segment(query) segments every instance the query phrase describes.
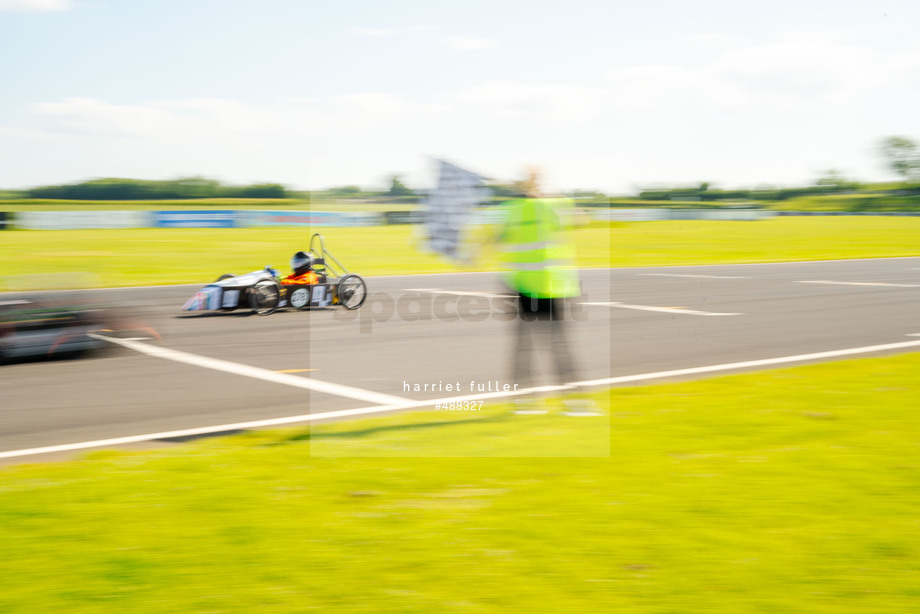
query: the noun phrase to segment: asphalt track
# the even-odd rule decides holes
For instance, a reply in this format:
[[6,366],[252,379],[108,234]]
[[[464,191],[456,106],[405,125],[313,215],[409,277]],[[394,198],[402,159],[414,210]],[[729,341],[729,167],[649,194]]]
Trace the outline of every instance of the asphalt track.
[[[513,339],[508,299],[496,273],[368,278],[370,296],[362,310],[281,311],[265,318],[244,313],[186,314],[178,309],[198,287],[178,286],[97,291],[97,295],[160,333],[162,340],[141,339],[86,359],[27,362],[0,367],[0,454],[36,448],[360,408],[403,403],[424,411],[428,400],[446,398],[525,384],[509,379]],[[569,322],[569,339],[579,367],[578,380],[600,383],[610,378],[916,341],[891,351],[917,351],[920,339],[920,257],[857,260],[770,264],[582,270],[583,292]],[[541,383],[553,383],[546,356],[539,368]],[[150,356],[155,347],[177,351],[167,356]]]

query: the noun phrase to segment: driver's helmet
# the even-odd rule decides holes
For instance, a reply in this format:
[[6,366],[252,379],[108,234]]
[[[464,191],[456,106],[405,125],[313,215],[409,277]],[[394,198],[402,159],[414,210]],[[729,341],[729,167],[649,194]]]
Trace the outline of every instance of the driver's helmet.
[[291,267],[295,275],[299,276],[311,270],[313,265],[314,259],[312,255],[299,250],[291,259]]

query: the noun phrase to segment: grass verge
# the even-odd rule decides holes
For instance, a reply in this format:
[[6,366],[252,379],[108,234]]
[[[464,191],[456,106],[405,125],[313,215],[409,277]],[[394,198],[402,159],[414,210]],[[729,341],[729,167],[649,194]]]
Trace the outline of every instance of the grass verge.
[[[474,421],[458,413],[451,424],[431,425],[446,416],[427,412],[203,441],[151,453],[97,452],[78,462],[0,469],[0,610],[11,614],[41,612],[458,612],[803,613],[914,613],[920,606],[920,448],[920,353],[603,392],[597,398],[609,404],[610,458],[483,458],[483,444],[587,433],[593,422],[554,416],[507,417],[499,406]],[[407,448],[426,458],[360,458],[370,452]],[[317,447],[334,441],[335,455],[319,457]],[[470,455],[466,458],[438,458],[443,452]]]
[[[754,222],[685,221],[599,224],[574,231],[581,267],[688,265],[907,256],[920,256],[920,218],[837,217],[833,218],[783,218]],[[85,272],[98,276],[103,286],[120,286],[207,282],[225,272],[244,273],[270,264],[283,270],[291,254],[306,247],[310,234],[309,229],[138,229],[112,230],[4,231],[0,237],[0,275]],[[352,271],[365,275],[453,272],[459,268],[434,255],[420,251],[417,229],[408,225],[364,228],[321,228],[333,253]],[[488,258],[472,268],[490,269]]]

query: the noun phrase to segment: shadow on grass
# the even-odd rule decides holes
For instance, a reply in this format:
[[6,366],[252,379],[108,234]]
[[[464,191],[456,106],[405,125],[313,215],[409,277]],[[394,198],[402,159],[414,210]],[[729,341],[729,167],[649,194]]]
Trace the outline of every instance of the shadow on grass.
[[[263,447],[272,447],[307,441],[325,439],[355,439],[376,434],[397,431],[415,431],[475,423],[494,423],[506,421],[511,415],[498,414],[485,418],[472,418],[460,420],[447,420],[418,423],[389,425],[341,432],[313,433],[310,427],[275,441],[265,442],[260,442],[256,445]],[[166,443],[186,443],[199,440],[255,433],[256,431],[241,429],[230,429],[230,430],[174,437],[161,438],[154,441]]]
[[230,430],[183,436],[161,438],[153,441],[172,443],[184,443],[204,439],[237,435],[248,432],[248,431],[237,429],[232,429]]
[[264,444],[266,446],[276,446],[305,441],[328,439],[356,439],[377,434],[398,431],[416,431],[436,429],[452,426],[467,425],[473,423],[479,424],[504,422],[511,418],[510,414],[499,413],[485,418],[473,418],[458,420],[446,420],[418,423],[386,425],[354,430],[323,433],[315,433],[309,428],[301,431],[281,440]]

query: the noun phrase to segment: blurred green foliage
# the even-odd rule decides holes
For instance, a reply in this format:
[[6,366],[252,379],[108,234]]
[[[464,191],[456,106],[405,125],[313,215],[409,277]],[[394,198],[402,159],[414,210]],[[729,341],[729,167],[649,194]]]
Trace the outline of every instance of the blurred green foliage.
[[191,177],[172,180],[146,180],[115,178],[98,179],[72,184],[37,187],[24,191],[24,198],[41,199],[91,200],[157,200],[223,198],[260,198],[281,199],[289,197],[286,190],[281,184],[268,183],[239,186],[225,185],[215,180],[201,177]]
[[820,195],[795,197],[769,206],[769,209],[793,211],[838,211],[858,213],[883,212],[920,212],[920,194],[900,194],[895,193],[887,194],[856,193],[852,194]]
[[391,185],[386,195],[398,197],[407,196],[411,196],[415,193],[401,181],[401,177],[395,174],[391,179]]
[[890,169],[905,181],[915,184],[920,183],[920,146],[912,139],[902,136],[890,136],[882,140],[879,149]]

